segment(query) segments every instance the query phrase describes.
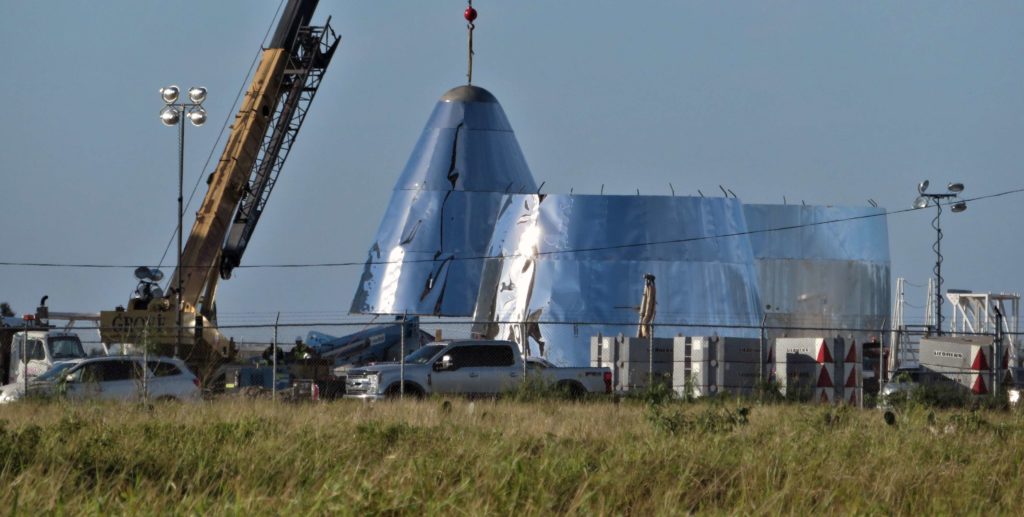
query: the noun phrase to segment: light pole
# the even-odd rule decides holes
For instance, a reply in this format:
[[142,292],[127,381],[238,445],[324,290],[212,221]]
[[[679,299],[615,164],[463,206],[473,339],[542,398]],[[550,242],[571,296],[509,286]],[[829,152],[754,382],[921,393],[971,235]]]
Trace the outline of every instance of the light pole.
[[207,118],[207,111],[201,106],[207,96],[207,91],[205,87],[193,87],[188,90],[189,103],[177,103],[180,90],[176,85],[160,88],[160,95],[165,104],[160,113],[161,122],[167,126],[179,125],[179,146],[177,236],[177,252],[176,319],[176,338],[173,356],[178,357],[182,338],[183,303],[182,296],[182,280],[184,273],[182,262],[183,244],[183,191],[185,118],[189,119],[192,124],[198,127],[203,125]]
[[963,183],[949,183],[945,193],[926,193],[930,181],[926,180],[917,185],[919,195],[915,200],[913,205],[914,209],[923,209],[931,205],[936,206],[936,214],[931,224],[936,232],[936,238],[933,247],[936,257],[935,265],[933,270],[935,275],[935,299],[936,331],[937,335],[942,335],[942,306],[943,302],[942,295],[942,287],[943,281],[941,273],[941,266],[943,258],[941,252],[942,231],[940,221],[943,203],[950,204],[952,213],[964,212],[967,208],[966,202],[955,200],[964,188]]

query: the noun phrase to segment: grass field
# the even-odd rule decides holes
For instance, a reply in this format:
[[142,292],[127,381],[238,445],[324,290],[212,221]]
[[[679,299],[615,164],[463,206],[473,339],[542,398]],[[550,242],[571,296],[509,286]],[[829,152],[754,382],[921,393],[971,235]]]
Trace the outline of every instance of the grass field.
[[880,411],[793,405],[751,406],[748,414],[735,403],[667,404],[653,407],[638,402],[600,403],[429,400],[370,404],[346,401],[314,405],[275,405],[267,401],[223,401],[193,405],[86,405],[22,403],[0,408],[0,458],[0,509],[16,513],[115,514],[307,514],[452,513],[464,515],[528,513],[621,514],[738,513],[1019,514],[1024,493],[1024,417],[1015,413],[911,410],[900,413],[895,426],[885,425]]

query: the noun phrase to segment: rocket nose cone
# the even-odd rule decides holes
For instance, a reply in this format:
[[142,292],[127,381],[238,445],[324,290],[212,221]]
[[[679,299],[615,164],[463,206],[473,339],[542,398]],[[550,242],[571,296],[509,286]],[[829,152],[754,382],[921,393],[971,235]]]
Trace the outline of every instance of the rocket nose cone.
[[487,90],[478,86],[466,85],[462,85],[451,89],[441,96],[440,101],[445,102],[474,102],[497,103],[497,99]]

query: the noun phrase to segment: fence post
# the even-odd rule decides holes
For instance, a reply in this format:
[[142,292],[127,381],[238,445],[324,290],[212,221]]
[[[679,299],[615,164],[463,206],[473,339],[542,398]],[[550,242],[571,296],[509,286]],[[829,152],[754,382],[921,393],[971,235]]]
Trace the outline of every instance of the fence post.
[[406,354],[405,350],[406,348],[405,343],[407,316],[407,312],[403,317],[401,325],[400,348],[400,376],[399,391],[400,399],[404,399],[405,368],[405,364],[404,360]]
[[879,329],[879,364],[878,368],[879,372],[878,376],[879,382],[879,394],[884,385],[883,383],[888,381],[888,361],[885,360],[885,352],[886,348],[885,343],[885,328],[888,321],[887,318],[883,318],[882,324]]
[[764,362],[764,348],[766,337],[766,322],[768,315],[766,312],[763,316],[760,327],[759,346],[759,383],[763,384]]
[[650,323],[648,329],[649,327],[649,333],[648,337],[649,343],[649,366],[648,385],[648,389],[653,389],[653,380],[654,376],[653,371],[653,355],[654,324]]
[[525,321],[526,315],[526,311],[524,307],[524,322],[520,323],[520,332],[522,340],[522,346],[521,344],[523,368],[522,374],[524,383],[526,382],[527,370],[527,359],[529,352],[529,346],[528,325]]
[[148,355],[149,343],[148,339],[149,319],[147,317],[143,332],[143,359],[142,372],[143,403],[147,405],[149,401],[148,384]]
[[272,401],[276,401],[277,371],[278,341],[278,335],[280,312],[278,312],[275,319],[274,329],[272,343]]
[[24,389],[24,398],[27,399],[29,395],[28,370],[28,363],[29,359],[27,358],[29,331],[29,323],[30,319],[29,316],[24,316],[24,333],[21,345],[21,359],[23,366],[23,373],[22,373]]
[[1002,312],[995,306],[996,320],[995,324],[994,347],[995,352],[993,358],[990,362],[994,371],[993,378],[993,382],[994,386],[992,391],[993,396],[997,396],[1001,385],[1002,363]]

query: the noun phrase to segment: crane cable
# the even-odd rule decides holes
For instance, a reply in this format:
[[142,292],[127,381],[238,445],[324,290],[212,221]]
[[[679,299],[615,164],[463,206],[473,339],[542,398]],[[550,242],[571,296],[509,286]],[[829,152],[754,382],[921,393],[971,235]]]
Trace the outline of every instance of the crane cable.
[[468,5],[464,12],[464,17],[467,22],[468,42],[468,57],[467,80],[467,85],[472,85],[473,61],[474,52],[473,47],[473,32],[475,28],[474,22],[477,17],[477,12],[472,6],[472,0],[468,0]]

